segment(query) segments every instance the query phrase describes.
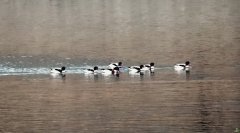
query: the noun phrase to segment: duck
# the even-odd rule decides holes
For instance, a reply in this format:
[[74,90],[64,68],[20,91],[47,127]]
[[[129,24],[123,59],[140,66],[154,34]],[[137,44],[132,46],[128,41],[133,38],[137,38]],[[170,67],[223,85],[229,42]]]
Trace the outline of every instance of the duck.
[[122,66],[122,62],[117,62],[119,63],[112,63],[107,66],[111,69],[114,69],[116,67],[121,68]]
[[50,71],[51,74],[61,74],[65,73],[65,71],[66,67],[64,66],[60,67],[62,68],[52,68]]
[[139,73],[145,71],[143,70],[144,66],[145,65],[141,65],[139,66],[133,66],[129,67],[129,73]]
[[98,74],[98,67],[96,66],[92,69],[88,69],[84,70],[84,73],[87,74]]
[[101,73],[106,76],[111,75],[119,75],[120,71],[119,67],[116,67],[112,69],[101,69]]
[[174,69],[177,71],[182,70],[186,70],[186,71],[190,69],[191,68],[190,64],[190,61],[186,61],[185,63],[177,64],[174,65]]
[[151,63],[143,65],[144,67],[143,66],[142,70],[147,71],[154,72],[154,62],[151,62]]

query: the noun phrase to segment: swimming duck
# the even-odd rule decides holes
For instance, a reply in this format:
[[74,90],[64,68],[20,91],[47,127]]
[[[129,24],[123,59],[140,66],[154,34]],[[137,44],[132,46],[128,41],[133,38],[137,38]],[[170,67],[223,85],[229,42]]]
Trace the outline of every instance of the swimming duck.
[[154,72],[154,63],[152,62],[149,64],[145,64],[143,68],[142,69],[142,70],[147,71]]
[[102,74],[106,76],[109,75],[118,75],[120,71],[119,72],[119,67],[116,67],[112,69],[101,69]]
[[139,66],[133,66],[129,67],[129,73],[139,73],[145,71],[143,70],[144,66],[145,65],[141,65]]
[[121,68],[122,66],[122,62],[117,62],[119,63],[112,63],[107,66],[111,69],[114,69],[116,67]]
[[92,69],[88,69],[84,70],[84,73],[87,74],[98,74],[98,67],[96,66]]
[[51,74],[60,74],[65,73],[65,71],[66,67],[64,66],[61,68],[52,68],[50,71]]
[[184,63],[174,65],[174,69],[178,71],[179,70],[189,70],[191,68],[190,63],[191,62],[187,61]]

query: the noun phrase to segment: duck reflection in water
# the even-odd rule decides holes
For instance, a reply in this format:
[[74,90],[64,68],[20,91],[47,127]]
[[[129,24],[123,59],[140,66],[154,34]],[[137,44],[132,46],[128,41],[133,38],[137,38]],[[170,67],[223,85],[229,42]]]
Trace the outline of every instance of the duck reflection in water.
[[62,74],[58,74],[52,73],[50,74],[53,79],[61,79],[65,80],[66,76],[66,74],[60,73]]
[[190,80],[191,78],[190,70],[175,70],[175,72],[180,76],[178,77],[182,77],[185,76],[186,80]]
[[99,75],[97,74],[84,74],[84,75],[88,80],[92,80],[97,81],[99,80]]
[[187,70],[186,73],[186,80],[190,80],[191,79],[190,74],[190,70]]

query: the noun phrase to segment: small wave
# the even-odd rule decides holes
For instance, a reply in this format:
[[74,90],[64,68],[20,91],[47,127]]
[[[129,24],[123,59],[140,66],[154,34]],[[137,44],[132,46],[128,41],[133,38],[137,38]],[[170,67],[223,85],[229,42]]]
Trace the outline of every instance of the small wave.
[[[0,75],[4,76],[5,75],[22,75],[39,74],[49,74],[51,69],[52,68],[46,67],[32,67],[24,68],[8,67],[5,66],[5,67],[0,64]],[[67,67],[66,72],[68,74],[83,74],[86,69],[92,68],[95,66],[86,65],[84,66],[75,66]],[[163,69],[168,69],[168,67],[155,67],[156,70]],[[123,67],[123,72],[127,72],[128,71],[128,67]],[[100,70],[101,69],[104,68],[108,68],[108,66],[98,66]]]
[[47,68],[21,68],[5,67],[1,67],[0,70],[0,75],[19,75],[34,74],[45,74],[49,73],[49,69]]
[[[112,61],[104,60],[94,60],[84,59],[72,58],[68,57],[64,58],[42,57],[38,57],[23,55],[21,56],[4,56],[0,57],[0,75],[17,75],[38,74],[49,74],[52,67],[60,67],[64,65],[66,68],[66,73],[75,74],[79,74],[84,73],[85,68],[86,69],[93,68],[96,63],[99,68],[100,69],[104,68],[108,68],[108,63]],[[156,70],[161,69],[172,69],[172,67],[160,66],[162,67],[155,67]],[[125,66],[127,67],[123,67],[123,72],[127,72],[129,67]]]
[[[18,75],[35,74],[49,74],[51,69],[52,68],[44,67],[27,68],[21,68],[7,67],[3,67],[1,64],[0,67],[0,75]],[[85,69],[93,68],[95,66],[82,66],[78,67],[76,66],[72,66],[74,67],[69,67],[66,69],[66,73],[74,74],[83,73]],[[100,68],[107,68],[107,66],[97,66]]]

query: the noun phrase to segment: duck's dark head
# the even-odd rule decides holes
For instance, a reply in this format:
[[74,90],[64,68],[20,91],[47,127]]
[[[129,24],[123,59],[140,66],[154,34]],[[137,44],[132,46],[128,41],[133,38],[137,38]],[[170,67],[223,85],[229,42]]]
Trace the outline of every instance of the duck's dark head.
[[94,70],[98,70],[98,67],[96,66],[95,65]]
[[145,66],[142,65],[140,65],[140,69],[141,69]]
[[151,61],[150,66],[154,66],[154,62],[152,62]]
[[118,66],[122,66],[122,62],[118,62]]
[[62,71],[66,69],[65,65],[64,67],[63,65],[61,69]]
[[189,65],[190,63],[190,61],[186,61],[185,64],[185,65]]

